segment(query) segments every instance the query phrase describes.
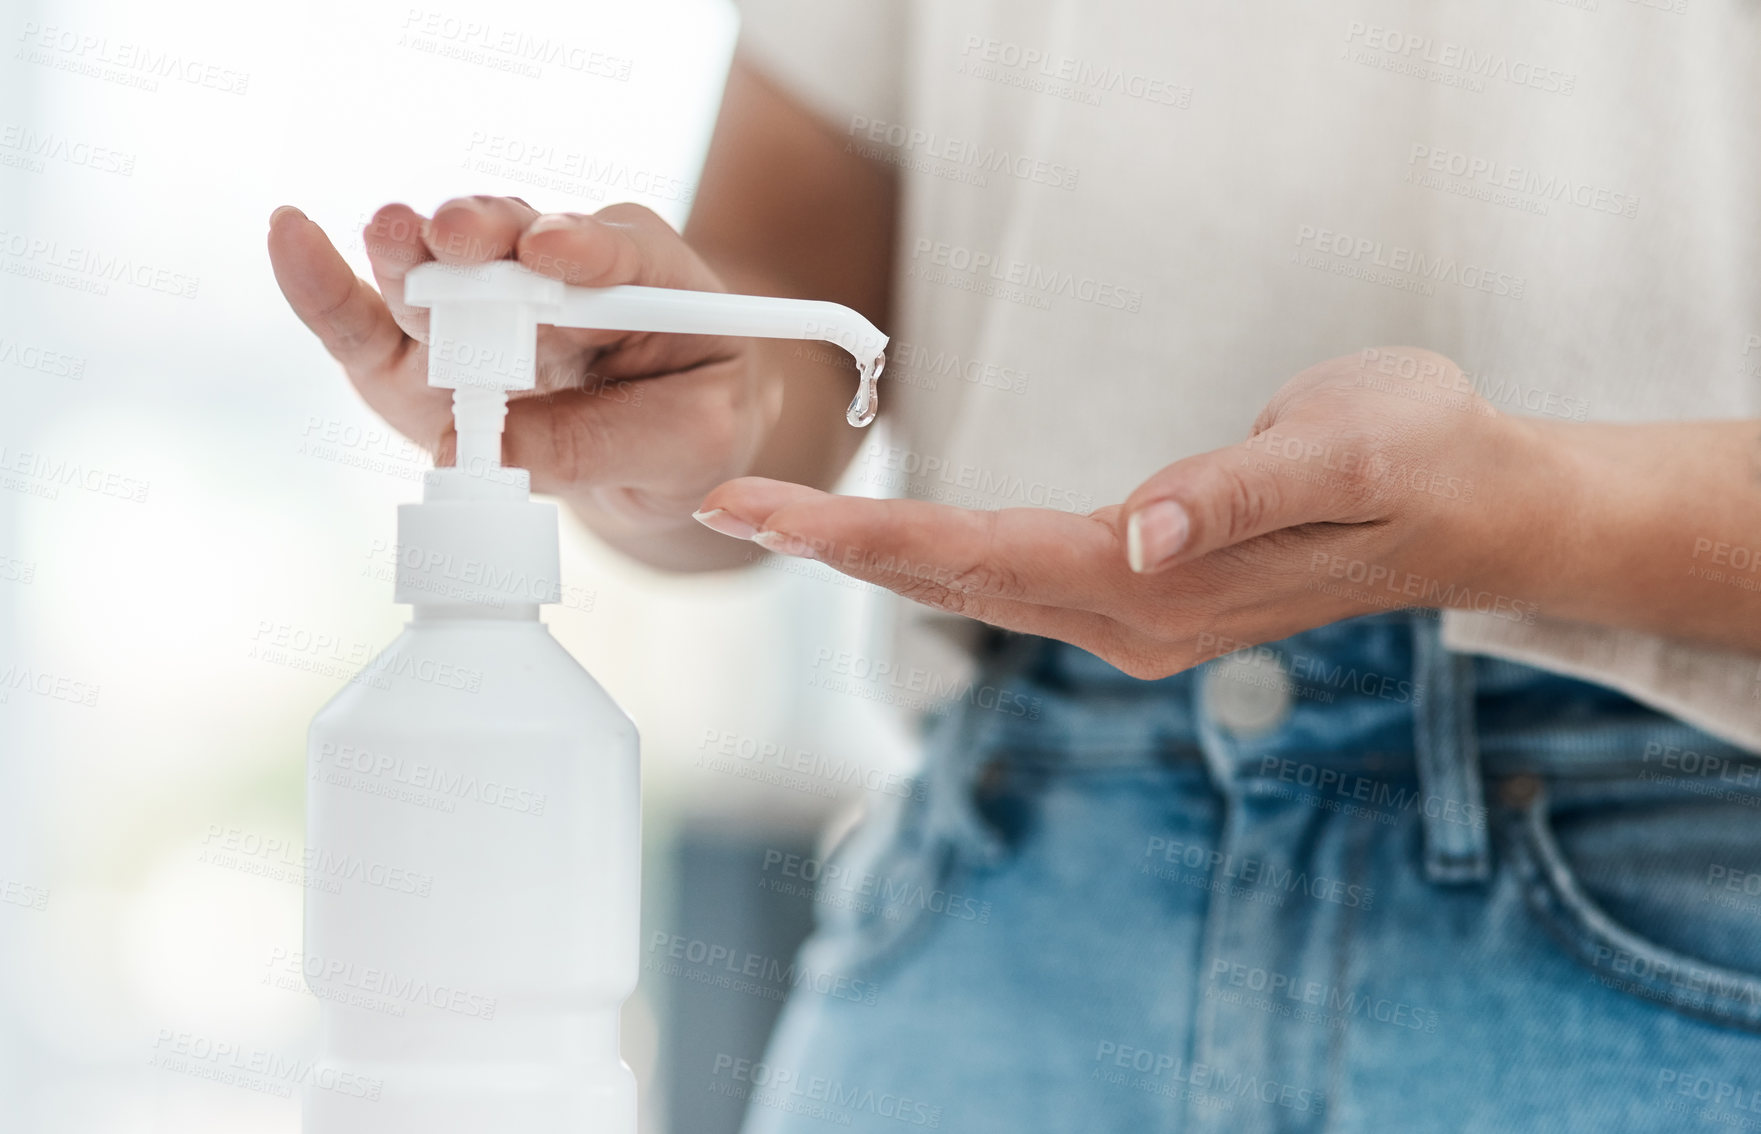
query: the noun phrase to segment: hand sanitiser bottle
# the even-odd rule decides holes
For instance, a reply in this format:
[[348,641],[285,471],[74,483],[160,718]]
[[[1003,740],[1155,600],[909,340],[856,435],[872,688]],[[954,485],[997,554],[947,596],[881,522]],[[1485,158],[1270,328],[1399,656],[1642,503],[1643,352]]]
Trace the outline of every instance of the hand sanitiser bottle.
[[320,1051],[303,1087],[305,1134],[636,1134],[636,1086],[620,1055],[619,1008],[636,986],[639,963],[640,804],[637,732],[625,713],[548,632],[537,611],[560,597],[556,506],[530,501],[528,473],[499,465],[507,392],[533,388],[537,325],[825,340],[853,353],[862,379],[848,416],[856,426],[872,421],[886,338],[859,314],[835,304],[636,287],[576,288],[501,261],[465,267],[422,265],[406,275],[405,300],[430,309],[429,382],[453,390],[458,462],[425,475],[423,501],[399,507],[395,600],[414,608],[405,631],[318,713],[309,734],[305,936],[300,968],[320,1004]]

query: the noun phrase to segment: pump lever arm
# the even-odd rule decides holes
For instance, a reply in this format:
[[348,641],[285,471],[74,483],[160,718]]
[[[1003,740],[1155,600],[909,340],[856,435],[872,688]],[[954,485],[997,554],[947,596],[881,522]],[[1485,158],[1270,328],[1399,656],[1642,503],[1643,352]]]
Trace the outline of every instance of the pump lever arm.
[[856,310],[832,302],[628,285],[601,287],[570,286],[509,260],[463,265],[428,263],[411,269],[405,278],[405,301],[415,307],[513,303],[528,306],[535,324],[639,332],[678,333],[827,341],[851,354],[860,367],[869,365],[884,350],[889,338]]
[[566,285],[511,260],[457,265],[430,262],[409,270],[404,281],[406,303],[432,309],[429,383],[442,388],[483,387],[502,390],[531,389],[537,325],[624,331],[818,340],[833,344],[853,355],[860,375],[859,388],[846,416],[852,425],[865,426],[873,420],[878,402],[876,382],[885,363],[886,336],[855,310],[832,302],[628,285],[591,288]]
[[624,285],[596,288],[566,286],[553,318],[539,320],[559,326],[651,332],[665,332],[784,339],[817,339],[835,344],[850,353],[860,363],[870,361],[883,350],[889,339],[864,317],[850,308],[832,302]]

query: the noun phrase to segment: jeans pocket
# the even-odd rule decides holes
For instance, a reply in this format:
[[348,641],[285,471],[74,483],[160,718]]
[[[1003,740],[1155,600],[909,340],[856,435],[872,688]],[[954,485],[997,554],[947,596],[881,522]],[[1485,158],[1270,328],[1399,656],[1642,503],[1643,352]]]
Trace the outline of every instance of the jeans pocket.
[[1722,1025],[1761,1032],[1761,814],[1750,800],[1711,801],[1658,790],[1636,781],[1548,781],[1522,775],[1504,783],[1504,806],[1498,809],[1508,861],[1532,911],[1601,984]]

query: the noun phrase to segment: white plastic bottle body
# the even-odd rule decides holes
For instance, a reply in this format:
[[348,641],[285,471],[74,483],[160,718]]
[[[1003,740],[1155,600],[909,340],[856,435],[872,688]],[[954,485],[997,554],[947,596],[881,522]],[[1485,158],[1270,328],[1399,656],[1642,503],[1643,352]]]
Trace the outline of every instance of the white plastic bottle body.
[[428,611],[313,719],[308,748],[306,923],[302,968],[321,1005],[320,1053],[304,1089],[305,1134],[636,1134],[635,1083],[619,1054],[618,1012],[637,982],[639,961],[640,804],[638,741],[633,723],[534,617],[449,617]]

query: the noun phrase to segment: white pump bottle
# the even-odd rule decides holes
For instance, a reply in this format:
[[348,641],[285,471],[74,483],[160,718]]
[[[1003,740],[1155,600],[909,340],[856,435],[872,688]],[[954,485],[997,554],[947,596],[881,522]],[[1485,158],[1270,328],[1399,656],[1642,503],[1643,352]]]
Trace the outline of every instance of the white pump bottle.
[[538,620],[538,607],[560,598],[556,506],[530,501],[528,473],[499,466],[507,391],[533,388],[537,325],[825,340],[857,358],[863,382],[848,414],[853,425],[872,421],[885,337],[857,313],[834,304],[637,287],[579,288],[500,262],[463,267],[424,265],[406,275],[406,301],[431,308],[429,382],[453,390],[458,464],[426,473],[423,503],[400,506],[395,598],[414,607],[405,632],[317,714],[309,733],[304,974],[321,1005],[320,1052],[304,1086],[304,1134],[636,1134],[636,1086],[620,1055],[619,1008],[636,986],[639,966],[640,799],[637,732],[629,719]]

